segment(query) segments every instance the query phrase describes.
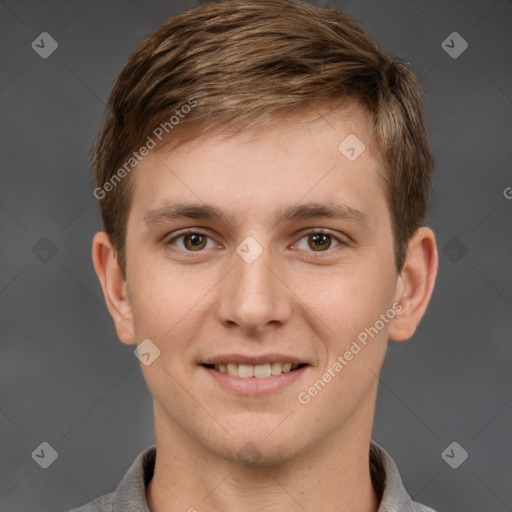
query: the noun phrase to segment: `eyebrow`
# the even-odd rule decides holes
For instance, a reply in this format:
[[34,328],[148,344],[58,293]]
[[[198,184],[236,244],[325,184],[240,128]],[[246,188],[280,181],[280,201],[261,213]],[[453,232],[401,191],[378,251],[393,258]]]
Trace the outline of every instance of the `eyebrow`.
[[[325,203],[309,202],[304,204],[294,205],[277,210],[274,219],[276,223],[292,220],[300,220],[320,218],[329,218],[337,220],[355,221],[360,223],[370,225],[370,219],[367,213],[345,204],[329,202]],[[148,211],[144,216],[144,221],[146,225],[150,225],[182,219],[219,220],[224,223],[229,223],[234,216],[230,215],[226,212],[212,205],[207,204],[178,202]]]

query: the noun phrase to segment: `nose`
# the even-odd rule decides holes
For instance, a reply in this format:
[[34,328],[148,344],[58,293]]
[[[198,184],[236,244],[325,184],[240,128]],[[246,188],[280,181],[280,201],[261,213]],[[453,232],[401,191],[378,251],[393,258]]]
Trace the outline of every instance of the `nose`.
[[[254,334],[284,325],[290,320],[292,313],[292,300],[293,294],[287,286],[283,267],[272,254],[270,247],[260,242],[255,248],[254,241],[244,248],[250,248],[244,255],[242,243],[238,248],[239,252],[234,251],[232,258],[232,268],[221,282],[218,289],[216,314],[219,322],[229,329],[237,327],[247,334]],[[253,261],[254,251],[259,252],[263,251]]]

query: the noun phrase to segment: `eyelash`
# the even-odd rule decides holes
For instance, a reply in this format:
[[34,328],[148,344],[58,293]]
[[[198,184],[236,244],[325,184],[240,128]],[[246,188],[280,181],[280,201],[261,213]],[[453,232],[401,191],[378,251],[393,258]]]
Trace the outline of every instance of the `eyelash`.
[[[303,231],[303,233],[299,241],[310,235],[321,234],[328,235],[339,244],[333,248],[330,248],[324,251],[307,251],[315,255],[314,257],[320,257],[316,255],[326,254],[331,254],[331,252],[343,246],[349,245],[339,237],[324,229],[309,228]],[[172,245],[177,240],[189,234],[196,234],[212,239],[208,234],[196,229],[188,229],[178,233],[166,241],[166,245]],[[195,253],[201,253],[205,252],[205,249],[196,251],[192,251],[177,249],[181,252],[187,253],[193,257]]]

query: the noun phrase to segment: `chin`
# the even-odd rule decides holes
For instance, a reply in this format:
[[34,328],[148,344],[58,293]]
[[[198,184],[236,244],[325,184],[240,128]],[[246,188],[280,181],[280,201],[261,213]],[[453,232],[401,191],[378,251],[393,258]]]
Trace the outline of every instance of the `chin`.
[[291,461],[296,457],[297,451],[297,447],[292,448],[284,445],[278,446],[271,444],[263,439],[261,440],[252,440],[248,439],[244,442],[239,440],[240,448],[234,450],[232,445],[223,450],[217,445],[211,449],[213,454],[232,463],[237,463],[247,468],[256,469],[282,465]]
[[237,429],[229,428],[232,438],[222,430],[221,438],[209,437],[207,443],[203,445],[209,452],[227,461],[239,463],[244,466],[252,468],[262,468],[286,463],[296,458],[299,453],[306,448],[304,436],[296,436],[290,429],[289,425],[278,432],[280,426],[276,427],[279,422],[262,422],[257,430],[254,425],[238,424]]

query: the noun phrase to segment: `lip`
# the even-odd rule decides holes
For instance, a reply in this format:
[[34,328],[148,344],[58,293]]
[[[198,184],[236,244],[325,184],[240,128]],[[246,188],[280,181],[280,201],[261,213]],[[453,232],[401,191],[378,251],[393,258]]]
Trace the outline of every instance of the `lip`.
[[[269,395],[277,391],[282,390],[302,377],[307,372],[310,366],[304,366],[291,371],[263,378],[253,377],[249,377],[245,378],[222,373],[214,369],[201,365],[202,370],[206,371],[210,378],[228,392],[243,396],[260,396]],[[282,362],[291,362],[286,359]],[[281,361],[278,359],[273,359],[273,361]],[[244,363],[247,364],[259,364],[257,363]],[[210,364],[220,364],[218,363],[207,363]]]
[[211,365],[220,364],[226,364],[231,363],[252,365],[254,366],[262,364],[275,362],[297,364],[311,364],[306,361],[290,355],[274,353],[260,355],[234,354],[222,354],[208,359],[200,364],[207,364]]

